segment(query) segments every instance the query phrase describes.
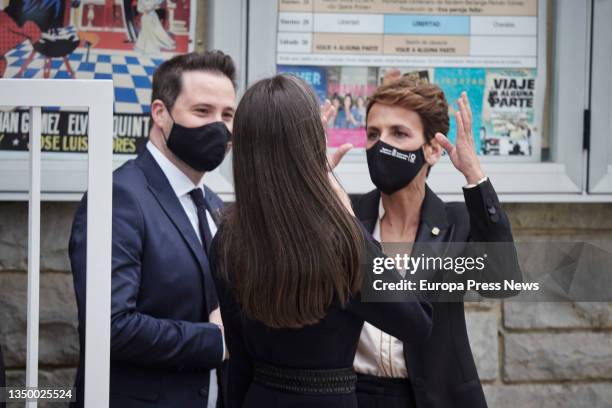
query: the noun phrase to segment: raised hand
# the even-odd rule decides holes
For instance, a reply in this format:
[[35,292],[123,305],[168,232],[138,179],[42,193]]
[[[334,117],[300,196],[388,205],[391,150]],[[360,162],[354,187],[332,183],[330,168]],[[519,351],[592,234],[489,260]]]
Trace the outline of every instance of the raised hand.
[[383,85],[385,85],[393,82],[400,79],[401,77],[401,72],[399,69],[395,68],[391,68],[391,69],[386,70],[384,75],[383,78]]
[[337,148],[336,151],[328,155],[328,161],[329,165],[332,170],[338,165],[347,152],[351,150],[354,146],[350,143],[345,143]]
[[328,177],[331,185],[333,189],[337,195],[344,206],[351,215],[355,215],[354,214],[351,203],[347,193],[338,182],[332,170],[337,166],[344,156],[353,146],[353,145],[349,143],[345,143],[336,149],[334,153],[328,155],[328,160],[329,168]]
[[465,177],[469,184],[475,184],[484,177],[476,151],[472,130],[472,114],[471,107],[466,92],[462,92],[461,97],[457,100],[458,110],[455,114],[456,126],[457,131],[455,145],[450,142],[446,136],[441,133],[435,135],[436,140],[441,144],[448,154],[452,163]]
[[[344,206],[351,215],[354,215],[348,194],[344,190],[338,182],[333,172],[333,170],[339,163],[345,155],[354,146],[350,143],[345,143],[337,148],[335,152],[328,154],[327,158],[329,171],[328,176],[331,186]],[[327,98],[321,108],[321,119],[325,129],[327,126],[328,119],[335,114],[336,109]]]
[[320,108],[321,112],[321,118],[324,129],[326,130],[329,119],[335,116],[336,112],[336,108],[334,107],[329,99],[326,99],[324,103]]

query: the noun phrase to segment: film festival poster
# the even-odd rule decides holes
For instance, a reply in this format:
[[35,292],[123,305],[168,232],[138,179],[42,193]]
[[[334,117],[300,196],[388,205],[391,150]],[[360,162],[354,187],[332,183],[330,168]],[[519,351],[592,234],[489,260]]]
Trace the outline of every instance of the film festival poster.
[[536,70],[532,69],[491,69],[487,70],[485,92],[483,96],[482,125],[480,132],[480,139],[484,141],[483,150],[484,154],[511,156],[532,156],[534,148],[533,143],[535,134],[538,130],[535,121],[535,104]]
[[[400,67],[400,74],[418,84],[433,83],[438,85],[444,92],[449,104],[450,127],[448,136],[453,143],[456,137],[456,126],[453,119],[456,109],[455,102],[464,90],[468,94],[473,112],[473,129],[477,153],[484,156],[531,156],[533,152],[533,138],[537,130],[534,117],[536,69],[454,68],[432,68]],[[365,147],[365,110],[368,98],[382,81],[388,68],[363,67],[307,66],[277,65],[277,71],[296,75],[305,80],[313,89],[321,102],[328,98],[336,108],[336,115],[328,120],[327,127],[328,147],[333,148],[348,142],[359,148]]]
[[328,146],[332,148],[337,147],[347,142],[352,143],[354,147],[361,148],[365,147],[365,118],[367,98],[373,93],[377,86],[378,68],[369,67],[333,66],[305,66],[277,65],[277,73],[289,73],[300,77],[310,85],[318,96],[322,104],[328,98],[335,107],[335,115],[329,118],[327,124],[327,136]]
[[468,95],[473,113],[473,133],[478,154],[485,156],[531,156],[533,152],[533,137],[537,129],[534,121],[536,69],[457,68],[435,68],[430,70],[416,69],[403,69],[401,74],[422,83],[428,80],[438,85],[442,89],[449,104],[449,114],[450,120],[449,139],[454,143],[456,136],[456,125],[453,119],[457,108],[456,101],[464,90]]
[[[111,79],[114,84],[114,153],[119,154],[134,154],[144,146],[148,136],[152,73],[163,61],[177,54],[188,52],[191,48],[190,37],[195,2],[191,0],[48,0],[32,2],[21,0],[0,0],[0,77],[11,78]],[[87,151],[87,113],[84,107],[45,107],[42,114],[42,147],[44,152],[82,153]],[[4,106],[0,111],[0,151],[24,151],[28,149],[29,111]]]

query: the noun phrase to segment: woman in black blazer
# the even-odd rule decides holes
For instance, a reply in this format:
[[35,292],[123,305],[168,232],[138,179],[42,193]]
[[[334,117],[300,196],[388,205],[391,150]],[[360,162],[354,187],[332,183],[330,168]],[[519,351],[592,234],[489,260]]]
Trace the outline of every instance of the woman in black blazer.
[[356,377],[351,366],[364,320],[410,343],[425,341],[431,326],[431,305],[409,294],[405,302],[361,302],[361,289],[374,257],[385,256],[354,217],[349,200],[331,174],[326,152],[326,140],[316,96],[304,81],[292,76],[280,75],[258,82],[246,91],[236,111],[233,132],[233,170],[236,198],[216,235],[211,248],[211,271],[216,284],[229,354],[224,395],[226,407],[357,407],[355,391]]
[[[406,77],[384,84],[371,96],[367,109],[367,140],[366,153],[370,176],[377,189],[356,199],[354,205],[356,215],[377,240],[383,243],[434,243],[433,247],[444,248],[450,242],[513,242],[510,225],[491,183],[480,168],[472,133],[472,113],[465,91],[457,102],[458,106],[455,116],[457,132],[455,146],[444,136],[449,130],[448,106],[442,90],[435,85],[415,83]],[[427,342],[410,344],[366,323],[363,328],[354,365],[358,376],[357,393],[360,407],[445,408],[458,407],[483,408],[487,406],[470,348],[465,322],[463,302],[459,299],[452,302],[434,302],[433,332]],[[444,203],[427,187],[426,178],[430,169],[438,160],[445,149],[452,163],[465,177],[467,185],[463,187],[465,203]],[[512,279],[521,280],[514,247],[510,245],[487,259],[488,271],[494,271],[494,281]],[[487,294],[495,297],[506,296],[513,293],[499,292]]]

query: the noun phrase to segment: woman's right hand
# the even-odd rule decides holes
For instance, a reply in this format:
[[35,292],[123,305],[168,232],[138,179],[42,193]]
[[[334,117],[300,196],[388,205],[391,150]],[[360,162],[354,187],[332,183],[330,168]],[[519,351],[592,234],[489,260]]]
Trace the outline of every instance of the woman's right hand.
[[354,216],[353,208],[352,207],[349,196],[339,183],[334,174],[333,170],[339,163],[347,152],[352,149],[353,145],[349,143],[345,143],[337,148],[336,151],[328,155],[329,170],[328,175],[329,180],[332,187],[334,191],[337,195],[340,200],[349,213]]
[[389,84],[396,81],[400,79],[402,75],[400,70],[396,68],[393,68],[386,70],[384,75],[383,78],[382,84],[385,85]]
[[[351,143],[345,143],[337,148],[335,152],[328,154],[328,164],[329,168],[328,173],[328,178],[333,189],[344,206],[350,214],[354,216],[354,214],[350,200],[346,191],[342,188],[333,174],[333,170],[339,163],[348,151],[354,147]],[[329,118],[335,114],[336,109],[331,103],[329,99],[326,99],[324,105],[321,106],[321,118],[324,129],[326,129]]]
[[333,105],[329,99],[326,99],[324,103],[320,108],[321,112],[321,118],[324,130],[325,129],[327,129],[329,120],[337,114],[336,109]]

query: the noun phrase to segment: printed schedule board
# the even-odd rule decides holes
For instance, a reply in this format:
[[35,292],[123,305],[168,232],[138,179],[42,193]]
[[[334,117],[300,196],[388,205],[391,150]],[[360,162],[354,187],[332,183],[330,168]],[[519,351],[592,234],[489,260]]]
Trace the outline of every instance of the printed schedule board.
[[[365,109],[367,98],[380,83],[386,69],[395,68],[422,81],[435,83],[442,88],[451,105],[451,118],[455,108],[454,102],[462,91],[467,91],[474,111],[474,128],[476,145],[479,155],[512,157],[522,161],[539,161],[541,146],[541,125],[545,87],[546,1],[527,0],[279,0],[278,5],[276,60],[278,72],[290,72],[300,76],[311,84],[321,99],[329,98],[337,108],[337,115],[328,122],[328,139],[330,148],[349,141],[359,148],[365,145]],[[450,139],[454,139],[454,120],[451,121]]]

